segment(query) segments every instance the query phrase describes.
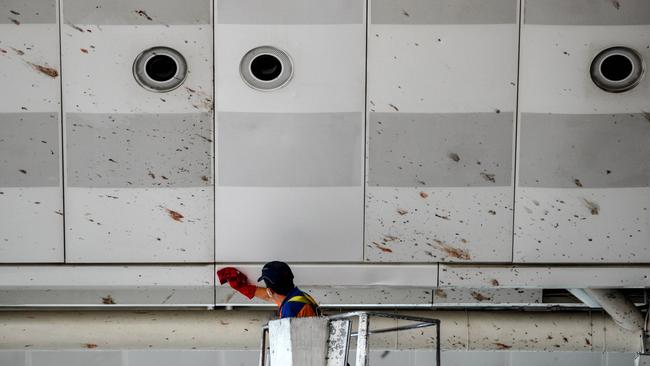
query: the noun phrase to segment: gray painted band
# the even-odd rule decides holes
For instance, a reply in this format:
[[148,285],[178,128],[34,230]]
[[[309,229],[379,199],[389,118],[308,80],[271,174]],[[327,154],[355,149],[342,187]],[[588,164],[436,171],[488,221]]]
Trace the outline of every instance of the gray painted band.
[[61,175],[59,157],[60,126],[58,113],[0,113],[0,187],[56,187],[60,185]]
[[146,187],[200,187],[210,185],[212,180],[212,119],[209,113],[185,114],[101,114],[67,113],[66,118],[67,147],[66,154],[67,185],[73,187],[90,187],[127,188]]
[[240,113],[223,112],[218,114],[218,156],[219,186],[263,186],[268,187],[313,186],[358,186],[362,184],[363,166],[363,141],[362,137],[363,117],[362,113]]
[[533,0],[525,0],[524,23],[528,24],[551,25],[650,25],[650,1],[645,0]]
[[403,187],[456,187],[479,186],[511,186],[513,135],[513,113],[509,112],[499,113],[465,113],[443,114],[401,113],[370,113],[368,124],[369,145],[368,150],[368,186]]
[[403,0],[399,1],[391,0],[372,0],[370,23],[375,24],[515,24],[517,20],[517,0]]
[[85,0],[62,0],[63,18],[66,23],[84,25],[193,25],[210,24],[211,15],[210,0],[187,0],[183,1],[169,0],[97,0],[93,1]]
[[650,187],[650,122],[644,114],[584,115],[523,113],[520,124],[519,185],[524,187],[575,188],[581,186],[587,188]]
[[2,0],[0,3],[0,24],[57,24],[57,13],[56,0]]
[[280,25],[303,24],[362,24],[364,20],[364,0],[276,0],[272,1],[266,0],[218,0],[217,5],[217,24],[276,24]]

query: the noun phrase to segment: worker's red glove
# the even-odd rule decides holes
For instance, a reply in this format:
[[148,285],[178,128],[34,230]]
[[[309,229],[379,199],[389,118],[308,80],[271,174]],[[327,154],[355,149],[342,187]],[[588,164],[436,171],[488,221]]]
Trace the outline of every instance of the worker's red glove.
[[255,294],[257,287],[254,285],[250,284],[246,276],[241,272],[235,268],[231,267],[226,267],[217,271],[217,275],[220,283],[223,284],[227,282],[232,288],[241,293],[248,298],[251,299],[255,296]]

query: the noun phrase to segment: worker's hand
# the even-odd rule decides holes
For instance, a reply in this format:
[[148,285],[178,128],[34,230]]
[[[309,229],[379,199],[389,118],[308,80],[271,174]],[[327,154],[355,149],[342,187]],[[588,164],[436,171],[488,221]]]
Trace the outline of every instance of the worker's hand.
[[250,284],[245,274],[244,274],[235,268],[231,267],[226,267],[217,271],[217,276],[221,284],[228,283],[232,288],[241,293],[248,298],[251,299],[255,296],[255,294],[257,287],[254,285]]

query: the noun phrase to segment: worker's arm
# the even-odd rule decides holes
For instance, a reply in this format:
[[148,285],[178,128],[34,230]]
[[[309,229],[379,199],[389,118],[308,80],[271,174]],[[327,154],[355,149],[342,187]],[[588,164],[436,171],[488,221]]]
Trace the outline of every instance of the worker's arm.
[[262,287],[257,287],[255,293],[255,297],[256,297],[262,300],[270,302],[274,302],[274,301],[269,295],[266,288]]

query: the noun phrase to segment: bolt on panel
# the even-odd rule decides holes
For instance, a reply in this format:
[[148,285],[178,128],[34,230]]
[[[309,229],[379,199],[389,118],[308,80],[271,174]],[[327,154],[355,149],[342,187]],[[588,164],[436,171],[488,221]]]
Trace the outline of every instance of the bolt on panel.
[[[649,109],[650,81],[636,68],[644,66],[628,56],[638,54],[645,63],[650,57],[648,3],[644,1],[604,1],[597,4],[584,0],[570,2],[526,0],[521,39],[521,77],[515,229],[514,261],[525,263],[646,263],[650,257],[647,243],[650,236],[650,169],[647,142],[650,137]],[[616,51],[616,47],[624,47],[631,52]],[[627,88],[616,88],[617,83],[628,84]]]
[[510,0],[476,1],[472,0],[452,1],[445,0],[396,2],[377,0],[371,2],[368,38],[368,113],[365,242],[364,260],[372,262],[426,262],[455,261],[503,262],[511,260],[512,226],[514,127],[517,79],[518,2]]
[[0,208],[0,263],[41,262],[60,262],[64,261],[63,238],[63,201],[62,196],[60,96],[60,72],[57,1],[28,2],[8,0],[0,3],[0,122]]
[[204,0],[185,2],[139,0],[135,1],[102,1],[91,3],[79,0],[63,0],[62,48],[64,79],[63,89],[66,153],[66,252],[69,262],[79,263],[152,262],[213,262],[213,132],[212,51],[211,2]]

